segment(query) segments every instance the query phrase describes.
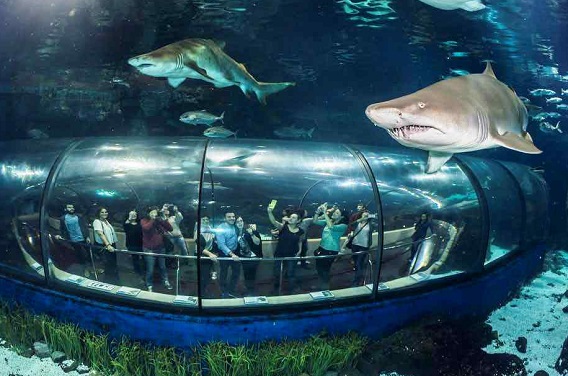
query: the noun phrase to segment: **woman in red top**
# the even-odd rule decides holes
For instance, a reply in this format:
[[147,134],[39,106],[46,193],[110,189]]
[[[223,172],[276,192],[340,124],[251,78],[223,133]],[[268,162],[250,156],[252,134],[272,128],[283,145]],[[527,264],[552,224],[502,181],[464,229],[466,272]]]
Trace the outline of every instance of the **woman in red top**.
[[[143,236],[143,251],[146,253],[165,254],[164,239],[163,233],[173,230],[171,224],[162,216],[158,216],[158,206],[150,206],[147,210],[145,217],[141,220],[141,224]],[[146,266],[146,285],[149,292],[153,292],[153,276],[155,261],[155,256],[145,256]],[[161,278],[166,289],[172,290],[172,287],[168,279],[166,266],[164,257],[158,257],[158,265]]]

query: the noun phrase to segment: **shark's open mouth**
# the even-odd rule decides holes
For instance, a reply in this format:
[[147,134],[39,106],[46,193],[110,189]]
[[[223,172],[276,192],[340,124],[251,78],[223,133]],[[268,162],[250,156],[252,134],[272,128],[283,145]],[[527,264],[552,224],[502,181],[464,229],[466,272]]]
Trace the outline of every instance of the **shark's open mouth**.
[[143,63],[143,64],[136,65],[136,68],[140,69],[141,68],[148,68],[154,66],[154,64],[147,63]]
[[434,128],[429,126],[411,125],[396,128],[388,129],[389,134],[394,138],[406,138],[414,134],[422,133]]

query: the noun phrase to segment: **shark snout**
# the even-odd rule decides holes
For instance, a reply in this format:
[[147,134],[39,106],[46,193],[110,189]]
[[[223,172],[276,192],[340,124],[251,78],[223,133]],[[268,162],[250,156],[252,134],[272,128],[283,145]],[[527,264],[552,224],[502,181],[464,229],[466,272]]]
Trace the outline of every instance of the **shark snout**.
[[145,68],[153,66],[154,64],[150,62],[148,58],[145,57],[145,55],[141,55],[128,59],[128,64],[134,67],[139,68]]
[[384,128],[390,128],[400,126],[403,118],[403,113],[400,109],[392,107],[385,107],[378,104],[374,104],[367,107],[365,112],[367,117],[376,125],[378,125]]

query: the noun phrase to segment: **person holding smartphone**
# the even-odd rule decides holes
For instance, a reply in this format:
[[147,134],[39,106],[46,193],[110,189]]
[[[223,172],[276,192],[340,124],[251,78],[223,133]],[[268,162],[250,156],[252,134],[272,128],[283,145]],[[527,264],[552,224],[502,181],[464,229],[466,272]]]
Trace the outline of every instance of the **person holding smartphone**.
[[[294,257],[298,255],[304,232],[299,226],[301,219],[301,215],[296,212],[292,212],[287,215],[286,221],[278,222],[273,214],[274,206],[269,205],[267,211],[270,222],[279,230],[277,247],[273,257],[280,258]],[[290,289],[293,294],[297,290],[296,279],[296,260],[276,260],[274,263],[273,275],[274,273],[274,289],[276,292],[280,291],[280,273],[282,267],[282,276],[287,276],[289,281]]]
[[259,262],[258,260],[254,261],[252,260],[262,258],[262,242],[261,237],[254,224],[245,225],[243,218],[239,216],[236,220],[236,224],[238,240],[239,245],[237,251],[238,254],[241,259],[247,259],[242,264],[244,280],[248,295],[254,295],[257,269]]
[[313,224],[317,225],[324,226],[319,247],[314,253],[315,256],[329,256],[329,257],[316,258],[316,268],[321,284],[322,290],[328,290],[330,287],[330,270],[335,258],[330,256],[336,256],[340,250],[340,239],[347,229],[348,216],[347,211],[336,208],[328,211],[328,203],[321,204],[314,214],[313,220]]

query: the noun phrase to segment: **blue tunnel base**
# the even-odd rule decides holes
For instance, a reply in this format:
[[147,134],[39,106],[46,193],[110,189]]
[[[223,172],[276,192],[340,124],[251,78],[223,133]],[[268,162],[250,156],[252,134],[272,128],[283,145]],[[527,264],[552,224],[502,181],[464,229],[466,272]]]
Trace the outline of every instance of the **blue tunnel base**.
[[211,341],[221,341],[234,344],[253,343],[269,340],[303,339],[324,331],[331,334],[342,334],[352,331],[375,339],[391,333],[408,324],[422,318],[432,316],[450,318],[485,315],[506,302],[525,281],[541,270],[546,248],[542,245],[518,254],[497,267],[466,280],[428,290],[418,289],[401,297],[391,296],[396,291],[391,291],[388,298],[380,301],[357,303],[352,305],[297,312],[259,313],[242,312],[238,314],[222,316],[213,312],[177,313],[168,313],[122,306],[78,297],[0,275],[0,298],[9,303],[15,303],[37,314],[47,314],[61,321],[75,323],[84,329],[100,333],[108,333],[111,338],[126,336],[131,339],[163,346],[173,346],[186,349]]

